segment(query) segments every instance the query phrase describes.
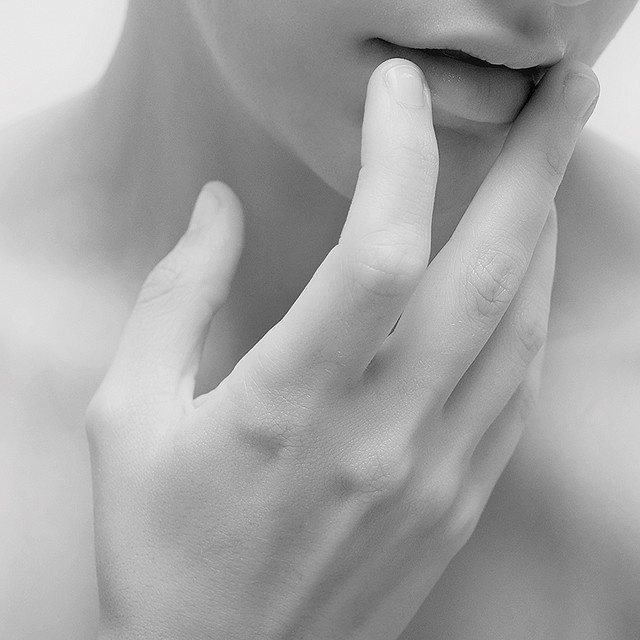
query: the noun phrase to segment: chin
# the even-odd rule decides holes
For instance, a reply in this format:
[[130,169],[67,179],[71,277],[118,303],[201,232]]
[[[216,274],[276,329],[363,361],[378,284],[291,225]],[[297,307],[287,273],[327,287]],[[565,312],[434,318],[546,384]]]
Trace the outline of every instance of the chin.
[[314,155],[310,149],[306,156],[300,156],[309,169],[336,194],[350,201],[353,197],[361,166],[361,131],[362,123],[358,124],[344,131],[336,133],[335,144],[331,145],[329,139],[319,146],[322,150],[322,156]]
[[[465,190],[465,185],[476,184],[479,176],[485,175],[499,153],[513,123],[499,124],[478,122],[451,115],[447,112],[440,112],[434,108],[434,126],[439,147],[441,181],[454,182],[461,190]],[[335,144],[331,145],[328,139],[316,147],[323,150],[322,156],[314,155],[313,150],[307,147],[301,152],[298,148],[298,156],[310,170],[335,193],[350,201],[353,197],[361,165],[361,138],[362,120],[357,118],[340,131],[335,130]]]

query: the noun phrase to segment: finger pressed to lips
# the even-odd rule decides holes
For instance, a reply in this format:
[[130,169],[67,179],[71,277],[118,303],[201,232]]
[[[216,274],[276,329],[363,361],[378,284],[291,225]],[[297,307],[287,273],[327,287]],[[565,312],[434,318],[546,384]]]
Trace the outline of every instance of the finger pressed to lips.
[[[362,133],[362,164],[354,196],[339,243],[329,254],[287,314],[256,347],[255,355],[260,362],[269,362],[273,374],[296,371],[301,379],[307,377],[320,384],[318,376],[332,385],[361,377],[362,373],[390,332],[423,274],[429,259],[431,217],[438,174],[438,154],[428,90],[420,85],[422,74],[416,66],[405,60],[388,60],[375,70],[369,81]],[[392,90],[393,82],[385,73],[393,67],[400,67],[400,82],[414,97],[423,91],[424,105],[406,106],[394,101]],[[411,87],[412,73],[417,73],[418,87]]]
[[[565,82],[578,74],[578,80],[586,82],[595,77],[588,67],[579,63],[564,61],[549,71],[511,129],[500,155],[472,201],[452,237],[431,264],[405,311],[400,322],[380,355],[390,376],[404,375],[403,387],[413,384],[417,394],[424,394],[425,388],[435,389],[445,400],[481,351],[505,313],[521,284],[589,110],[585,104],[583,117],[575,117],[577,102],[565,101]],[[597,96],[582,87],[581,94],[586,103]]]
[[[515,124],[501,154],[452,237],[428,269],[431,218],[438,174],[438,155],[428,90],[424,90],[424,104],[403,105],[394,100],[386,72],[400,67],[400,84],[408,89],[414,71],[419,79],[422,73],[407,60],[388,60],[375,70],[369,82],[362,135],[362,169],[340,242],[329,254],[287,315],[240,362],[231,376],[245,373],[270,385],[286,378],[290,384],[324,384],[332,388],[359,381],[374,357],[387,363],[381,369],[391,375],[381,383],[407,391],[413,386],[423,398],[425,386],[438,387],[450,394],[490,337],[520,286],[584,119],[576,119],[563,106],[562,87],[569,65],[560,65],[549,73]],[[172,304],[167,316],[156,323],[172,330],[160,334],[180,338],[185,335],[179,318],[194,312],[199,319],[189,324],[189,355],[175,358],[167,365],[179,386],[185,377],[191,380],[208,319],[218,302],[203,304],[207,293],[195,291],[206,279],[193,287],[192,302],[183,308]],[[167,345],[166,339],[153,345],[159,331],[134,330],[136,326],[151,326],[150,309],[139,304],[127,332],[135,354],[143,345],[154,363]],[[219,272],[221,292],[228,284],[240,252],[237,247],[224,260],[224,270],[207,266],[203,273]],[[166,295],[154,300],[152,308],[166,308],[166,300],[177,299],[169,282]],[[135,360],[136,378],[144,377],[142,358],[127,358],[125,369]],[[392,336],[388,336],[401,313],[402,318]],[[414,89],[407,92],[415,99]]]

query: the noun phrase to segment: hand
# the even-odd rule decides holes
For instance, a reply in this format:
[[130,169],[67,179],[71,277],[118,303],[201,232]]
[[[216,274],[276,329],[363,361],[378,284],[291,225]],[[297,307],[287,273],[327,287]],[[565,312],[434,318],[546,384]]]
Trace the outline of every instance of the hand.
[[438,156],[427,89],[425,106],[401,106],[392,100],[384,72],[399,62],[396,58],[380,65],[370,77],[363,128],[362,167],[343,234],[288,313],[240,362],[216,389],[193,400],[194,380],[208,324],[226,297],[242,247],[242,204],[222,182],[206,185],[196,205],[190,230],[147,278],[110,370],[88,409],[88,425],[94,474],[96,545],[102,612],[101,637],[153,640],[327,638],[386,640],[399,636],[457,551],[469,537],[498,478],[512,453],[536,391],[531,363],[545,341],[555,254],[554,197],[586,117],[572,117],[563,100],[563,84],[570,69],[594,77],[588,66],[564,62],[551,69],[517,120],[501,153],[449,242],[429,265],[431,216],[438,172]]

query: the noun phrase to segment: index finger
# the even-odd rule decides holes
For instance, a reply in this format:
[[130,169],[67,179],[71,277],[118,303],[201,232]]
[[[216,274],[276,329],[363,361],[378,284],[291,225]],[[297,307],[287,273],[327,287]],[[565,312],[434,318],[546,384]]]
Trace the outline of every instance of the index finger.
[[431,217],[438,173],[438,151],[432,122],[430,96],[420,68],[405,59],[389,59],[377,67],[369,81],[362,133],[362,163],[355,192],[339,244],[331,251],[287,314],[254,348],[238,366],[254,370],[257,363],[272,376],[284,375],[301,381],[307,376],[315,387],[324,380],[331,384],[360,376],[392,329],[427,266],[429,257]]
[[[577,62],[563,61],[549,71],[512,127],[500,154],[449,241],[433,261],[380,357],[386,362],[395,363],[423,389],[426,385],[445,394],[452,390],[486,343],[510,304],[523,279],[581,130],[592,110],[599,91],[596,77],[588,66]],[[427,381],[429,371],[438,373]]]

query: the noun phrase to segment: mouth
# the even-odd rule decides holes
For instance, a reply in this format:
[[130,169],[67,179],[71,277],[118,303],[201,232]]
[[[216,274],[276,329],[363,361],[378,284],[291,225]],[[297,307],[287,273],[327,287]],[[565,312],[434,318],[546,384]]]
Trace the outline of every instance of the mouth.
[[[423,71],[431,92],[436,120],[445,125],[457,126],[461,121],[500,125],[512,123],[546,73],[557,61],[549,63],[540,53],[521,51],[513,44],[508,48],[490,43],[474,42],[473,52],[450,47],[428,48],[414,48],[396,44],[377,38],[371,44],[371,50],[376,57],[407,59],[415,64]],[[534,66],[524,66],[528,62],[543,62]],[[488,57],[495,61],[490,63]]]
[[460,50],[448,49],[424,49],[413,51],[422,52],[432,56],[441,56],[479,67],[487,67],[499,69],[506,69],[520,73],[533,81],[534,85],[538,84],[552,65],[539,65],[531,67],[522,68],[509,66],[500,64],[494,64],[465,52]]
[[519,64],[501,64],[493,63],[484,58],[461,49],[445,48],[416,48],[400,45],[377,38],[378,45],[387,48],[390,52],[394,52],[398,55],[403,55],[419,64],[419,61],[425,57],[432,58],[447,58],[477,67],[488,68],[517,72],[529,79],[536,85],[540,82],[546,73],[560,59],[547,63],[543,63],[533,66],[523,66]]

